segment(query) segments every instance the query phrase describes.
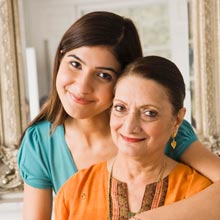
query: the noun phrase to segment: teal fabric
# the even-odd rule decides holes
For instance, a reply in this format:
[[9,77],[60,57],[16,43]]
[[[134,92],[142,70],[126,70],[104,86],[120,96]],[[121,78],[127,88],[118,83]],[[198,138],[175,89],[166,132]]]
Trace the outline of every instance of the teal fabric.
[[165,149],[165,154],[170,157],[177,161],[180,161],[180,158],[181,156],[184,152],[191,144],[197,140],[198,140],[198,138],[194,131],[192,126],[191,125],[188,121],[184,120],[179,128],[177,135],[175,139],[177,143],[177,145],[175,149],[174,150],[171,146],[171,138],[169,141]]
[[[55,193],[57,193],[59,189],[70,176],[77,172],[77,169],[67,145],[64,136],[64,126],[58,126],[55,131],[52,135],[49,134],[51,126],[51,123],[47,121],[42,121],[31,127],[27,129],[19,150],[18,157],[18,163],[21,175],[24,181],[29,185],[36,188],[53,188]],[[198,139],[194,132],[190,124],[186,121],[184,121],[181,126],[179,130],[178,134],[176,138],[177,146],[174,151],[170,145],[170,140],[167,145],[165,151],[166,154],[176,160],[179,160],[184,151],[188,148],[191,143]]]
[[70,176],[74,174],[77,170],[76,166],[72,158],[64,137],[64,126],[58,126],[55,131],[52,135],[49,134],[51,126],[51,123],[47,121],[42,121],[31,127],[27,129],[27,130],[21,144],[18,155],[18,163],[21,175],[24,181],[29,185],[36,188],[53,188],[55,193],[57,193],[59,189]]

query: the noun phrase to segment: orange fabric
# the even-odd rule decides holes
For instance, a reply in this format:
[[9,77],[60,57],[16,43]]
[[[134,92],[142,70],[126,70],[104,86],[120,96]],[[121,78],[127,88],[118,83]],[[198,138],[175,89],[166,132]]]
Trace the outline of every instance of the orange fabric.
[[55,206],[55,220],[65,220],[69,219],[74,220],[92,220],[94,219],[107,220],[108,212],[108,200],[107,196],[108,192],[107,188],[108,182],[108,174],[106,162],[99,164],[95,165],[87,169],[79,171],[67,180],[67,182],[62,186],[57,195]]
[[[108,220],[108,175],[107,166],[106,162],[104,162],[93,166],[88,169],[82,170],[74,175],[66,182],[58,193],[55,204],[55,220],[65,220],[69,219],[73,220],[82,220],[97,219]],[[165,204],[169,204],[182,199],[189,197],[205,188],[211,184],[209,180],[201,175],[191,168],[187,166],[180,163],[176,167],[169,176],[168,189],[165,201]]]
[[179,163],[174,170],[170,173],[169,178],[168,189],[165,201],[165,205],[187,198],[199,192],[210,185],[211,185],[211,181],[207,178],[198,173],[198,172],[190,167],[183,164]]

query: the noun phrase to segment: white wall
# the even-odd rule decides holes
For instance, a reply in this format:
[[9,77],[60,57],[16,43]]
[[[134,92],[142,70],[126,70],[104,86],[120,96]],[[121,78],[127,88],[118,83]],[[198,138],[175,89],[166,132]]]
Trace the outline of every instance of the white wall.
[[0,219],[3,220],[22,220],[22,209],[23,203],[21,202],[17,202],[15,203],[6,203],[0,204]]
[[[19,193],[14,193],[2,195],[0,193],[0,220],[22,220],[23,201],[23,193],[21,192]],[[54,215],[52,215],[52,220],[54,219]],[[54,199],[53,199],[55,202],[55,195],[54,193]]]
[[0,195],[0,219],[3,220],[22,220],[23,199],[23,194],[21,193],[11,193],[13,194],[4,195]]

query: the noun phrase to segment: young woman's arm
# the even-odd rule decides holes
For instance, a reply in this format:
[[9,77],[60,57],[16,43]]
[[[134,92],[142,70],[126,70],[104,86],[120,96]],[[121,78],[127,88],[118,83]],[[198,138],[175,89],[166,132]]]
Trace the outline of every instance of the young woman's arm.
[[[220,205],[220,182],[218,181],[199,193],[189,198],[175,203],[170,205],[160,207],[135,216],[138,220],[187,220],[219,220],[220,218],[219,203]],[[129,220],[136,220],[133,218]]]
[[24,183],[24,201],[23,216],[23,220],[51,220],[52,207],[53,201],[52,189],[40,189],[34,188]]
[[220,180],[220,157],[219,157],[213,153],[208,149],[200,142],[198,141],[194,141],[190,146],[183,154],[180,159],[181,159],[181,161],[192,167],[214,182]]
[[210,186],[204,190],[189,198],[175,203],[170,205],[164,206],[138,215],[134,217],[136,217],[141,220],[184,220],[188,219],[207,220],[219,220],[220,218],[219,203],[220,205],[220,161],[219,157],[214,154],[202,145],[199,141],[194,141],[191,145],[184,153],[181,157],[182,161],[193,167],[213,181],[214,183]]

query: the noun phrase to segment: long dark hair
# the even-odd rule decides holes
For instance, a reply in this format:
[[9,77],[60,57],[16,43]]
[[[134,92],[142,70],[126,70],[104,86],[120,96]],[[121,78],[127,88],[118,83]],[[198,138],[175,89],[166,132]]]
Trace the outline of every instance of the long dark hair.
[[70,26],[70,27],[64,34],[59,44],[56,52],[53,70],[53,76],[51,90],[50,94],[48,99],[42,107],[40,112],[37,116],[29,125],[30,126],[41,120],[47,120],[53,123],[53,130],[59,125],[64,123],[64,121],[68,116],[63,107],[58,95],[56,88],[56,78],[57,74],[62,58],[68,51],[84,46],[106,46],[110,48],[121,66],[122,71],[127,64],[139,57],[142,57],[142,50],[140,41],[138,33],[136,28],[133,22],[129,19],[110,12],[99,11],[89,13],[83,16]]

